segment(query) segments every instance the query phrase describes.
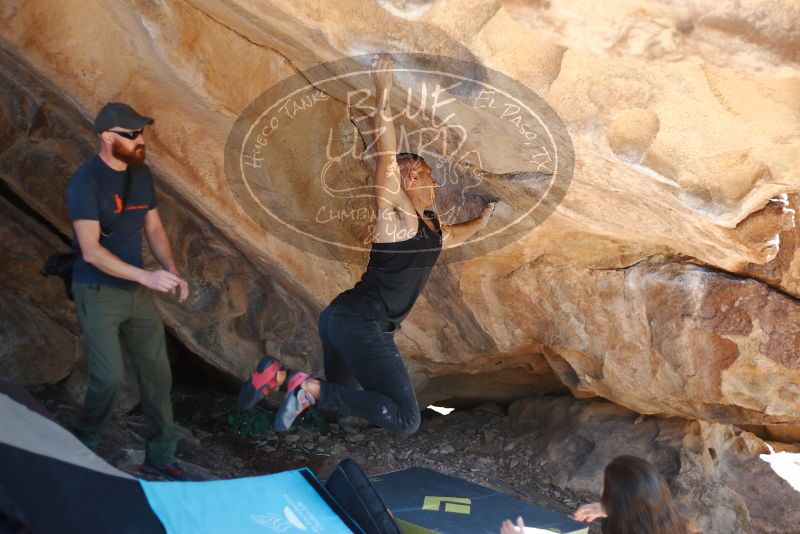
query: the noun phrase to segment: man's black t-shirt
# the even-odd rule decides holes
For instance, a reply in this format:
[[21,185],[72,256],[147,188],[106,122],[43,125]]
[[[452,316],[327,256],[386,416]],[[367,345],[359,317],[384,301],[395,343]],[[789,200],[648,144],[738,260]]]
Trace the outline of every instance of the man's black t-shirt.
[[[71,220],[94,220],[99,221],[101,228],[107,228],[115,218],[121,216],[122,200],[124,192],[125,171],[117,171],[108,166],[97,154],[96,155],[81,166],[73,175],[69,184],[67,197]],[[106,237],[101,235],[100,244],[123,261],[137,267],[143,267],[141,238],[145,214],[157,206],[152,175],[148,167],[144,164],[130,165],[131,173],[131,186],[125,214],[114,227],[112,235]],[[133,286],[137,283],[109,275],[89,264],[79,257],[74,266],[73,281],[81,283],[98,283],[115,286]]]

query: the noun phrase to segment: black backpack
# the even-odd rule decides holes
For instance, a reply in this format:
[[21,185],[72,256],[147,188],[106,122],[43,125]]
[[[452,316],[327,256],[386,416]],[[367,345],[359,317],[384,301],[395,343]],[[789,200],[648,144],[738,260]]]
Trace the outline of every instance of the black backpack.
[[402,534],[394,519],[381,498],[359,466],[354,460],[348,458],[340,462],[330,475],[325,483],[325,487],[340,505],[367,534]]

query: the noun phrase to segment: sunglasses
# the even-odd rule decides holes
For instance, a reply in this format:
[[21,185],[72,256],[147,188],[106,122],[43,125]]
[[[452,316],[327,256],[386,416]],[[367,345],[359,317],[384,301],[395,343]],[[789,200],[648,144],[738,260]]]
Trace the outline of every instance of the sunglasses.
[[144,133],[142,128],[138,130],[130,131],[126,131],[106,130],[108,131],[130,140],[134,140]]

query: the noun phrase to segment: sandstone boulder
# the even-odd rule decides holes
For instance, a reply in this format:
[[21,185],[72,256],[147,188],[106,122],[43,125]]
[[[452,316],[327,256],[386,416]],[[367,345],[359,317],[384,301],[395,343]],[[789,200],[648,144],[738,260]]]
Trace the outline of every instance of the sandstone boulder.
[[64,284],[57,278],[45,279],[39,272],[49,255],[67,249],[65,245],[40,223],[0,196],[0,261],[4,265],[0,282],[0,352],[0,375],[26,386],[37,386],[54,383],[68,376],[81,354],[75,312],[66,298]]
[[[178,260],[193,287],[193,296],[184,308],[165,298],[160,302],[168,324],[188,347],[225,372],[241,378],[266,350],[297,366],[321,369],[314,325],[319,309],[361,274],[365,252],[316,254],[281,236],[279,226],[254,213],[226,172],[226,142],[241,112],[280,80],[298,77],[320,63],[381,51],[440,55],[479,66],[470,74],[481,82],[497,71],[533,90],[564,127],[552,146],[571,147],[573,172],[543,219],[492,254],[448,255],[398,337],[422,400],[510,399],[532,390],[549,391],[565,386],[580,396],[602,396],[641,412],[774,427],[788,435],[798,423],[795,298],[800,295],[794,263],[796,232],[788,195],[799,189],[798,106],[797,9],[760,2],[617,2],[589,7],[577,2],[421,2],[337,0],[331,3],[238,0],[135,3],[106,0],[60,3],[12,0],[0,6],[0,66],[3,109],[0,131],[3,182],[64,235],[70,231],[62,196],[70,172],[94,150],[89,125],[97,109],[108,100],[124,100],[158,119],[147,135],[149,153]],[[258,198],[277,198],[302,224],[313,220],[321,193],[316,178],[329,159],[324,149],[328,133],[335,147],[367,147],[371,134],[342,99],[350,85],[340,84],[324,92],[325,108],[303,120],[270,153],[272,170],[253,182]],[[501,200],[495,225],[511,219],[519,196],[535,195],[519,182],[536,169],[511,140],[508,121],[467,105],[476,94],[455,89],[440,96],[454,99],[468,137],[464,165]],[[368,185],[370,165],[367,157],[335,175],[348,189]],[[325,229],[337,242],[356,243],[356,228],[343,224]],[[414,76],[398,75],[397,108]],[[425,116],[407,117],[409,126],[425,126]],[[430,146],[441,151],[444,137]]]

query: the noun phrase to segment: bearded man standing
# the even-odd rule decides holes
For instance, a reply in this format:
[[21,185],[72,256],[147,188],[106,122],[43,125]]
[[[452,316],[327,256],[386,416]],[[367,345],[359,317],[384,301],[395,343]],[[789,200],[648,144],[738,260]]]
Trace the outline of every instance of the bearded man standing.
[[[152,290],[175,293],[181,303],[188,297],[188,284],[179,273],[158,211],[152,174],[145,163],[144,127],[154,120],[141,115],[124,103],[112,102],[102,107],[95,120],[93,130],[100,143],[99,152],[80,167],[72,177],[68,189],[68,204],[79,254],[74,266],[72,287],[90,375],[83,414],[75,427],[76,436],[92,449],[97,446],[99,433],[112,415],[122,386],[124,349],[138,378],[142,411],[148,426],[148,430],[143,471],[175,480],[187,480],[186,473],[175,460],[176,440],[170,396],[172,378],[166,351],[164,326],[155,304]],[[163,268],[155,270],[143,269],[141,236],[143,231],[153,254]]]

